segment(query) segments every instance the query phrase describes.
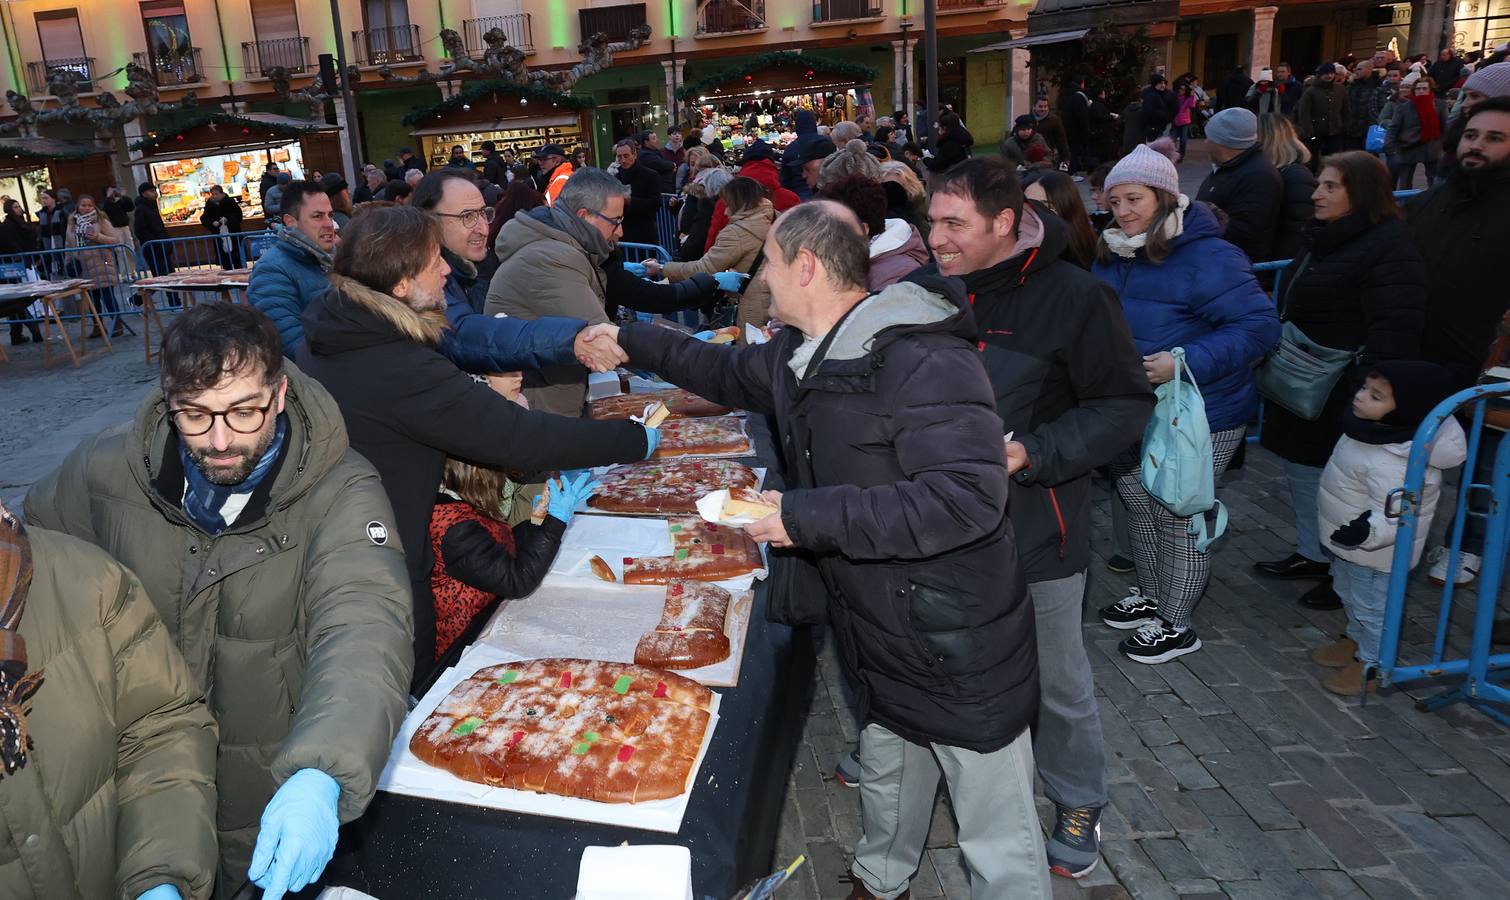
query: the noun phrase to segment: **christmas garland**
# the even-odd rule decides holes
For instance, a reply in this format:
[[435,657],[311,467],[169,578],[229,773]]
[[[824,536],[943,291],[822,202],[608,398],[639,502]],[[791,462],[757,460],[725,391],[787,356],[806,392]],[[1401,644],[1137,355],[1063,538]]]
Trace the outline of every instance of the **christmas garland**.
[[441,115],[459,110],[485,95],[498,93],[516,97],[526,101],[536,101],[577,109],[588,109],[594,105],[593,97],[559,92],[533,83],[522,85],[515,82],[494,79],[472,83],[449,98],[431,106],[414,108],[400,121],[403,125],[414,126]]
[[206,124],[239,126],[244,129],[262,129],[281,136],[297,136],[320,130],[329,126],[322,121],[311,120],[306,127],[256,119],[222,111],[215,111],[195,116],[175,126],[172,131],[162,133],[155,137],[146,137],[129,145],[129,150],[144,152],[152,150],[178,138],[185,133]]
[[877,77],[880,72],[877,68],[839,58],[791,51],[777,51],[759,55],[740,65],[721,70],[697,81],[684,84],[677,92],[680,99],[691,99],[761,70],[777,66],[804,66],[813,73],[847,76],[857,82],[869,83]]
[[91,143],[38,137],[8,136],[0,139],[0,157],[8,156],[35,159],[81,159],[96,155],[105,155],[109,153],[108,149]]

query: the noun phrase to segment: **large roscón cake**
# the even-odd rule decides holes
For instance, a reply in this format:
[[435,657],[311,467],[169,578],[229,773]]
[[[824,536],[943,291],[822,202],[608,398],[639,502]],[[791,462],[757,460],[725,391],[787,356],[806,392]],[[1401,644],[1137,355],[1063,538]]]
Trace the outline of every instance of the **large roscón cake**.
[[650,461],[616,466],[598,478],[599,488],[588,501],[589,507],[605,512],[636,514],[696,514],[696,500],[718,488],[756,488],[756,472],[741,463],[725,460],[680,460],[676,461]]
[[641,638],[635,652],[635,662],[640,665],[662,669],[695,669],[721,662],[731,654],[731,644],[725,630],[728,609],[732,598],[729,592],[715,585],[679,579],[670,582],[667,587],[662,617],[658,625]]
[[728,414],[731,410],[683,389],[675,388],[670,390],[632,394],[624,394],[592,400],[589,405],[589,417],[595,419],[624,419],[642,414],[646,406],[659,402],[665,403],[672,419],[720,416]]
[[632,803],[676,797],[684,792],[709,723],[713,696],[707,688],[685,677],[630,664],[552,657],[487,667],[457,685],[410,739],[409,749],[420,760],[470,782],[611,803]]
[[753,452],[753,447],[745,428],[745,419],[735,416],[670,420],[660,426],[660,441],[653,455],[654,460],[683,456],[713,456],[746,455]]
[[626,557],[623,561],[623,583],[628,584],[664,584],[676,579],[690,579],[708,582],[720,581],[748,574],[764,567],[758,543],[742,529],[710,523],[695,517],[668,519],[668,525],[673,545],[672,555],[662,557]]

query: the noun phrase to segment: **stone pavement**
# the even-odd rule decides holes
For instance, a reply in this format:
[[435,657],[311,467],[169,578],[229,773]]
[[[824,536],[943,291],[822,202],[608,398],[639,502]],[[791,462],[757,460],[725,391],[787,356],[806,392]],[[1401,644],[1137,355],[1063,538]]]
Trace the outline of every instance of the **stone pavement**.
[[[1304,611],[1293,600],[1312,583],[1273,582],[1252,575],[1252,562],[1290,553],[1293,528],[1287,487],[1277,458],[1250,444],[1245,468],[1225,478],[1220,494],[1231,510],[1231,527],[1215,551],[1214,578],[1193,619],[1204,649],[1172,663],[1151,667],[1127,661],[1114,649],[1122,634],[1094,620],[1094,610],[1121,597],[1126,581],[1102,567],[1110,536],[1104,485],[1098,486],[1095,549],[1084,636],[1093,661],[1108,753],[1110,805],[1102,818],[1103,863],[1081,883],[1054,878],[1055,897],[1207,898],[1451,898],[1510,895],[1510,730],[1462,705],[1431,714],[1415,710],[1415,699],[1436,689],[1391,690],[1361,703],[1333,696],[1318,687],[1323,671],[1307,655],[1342,631],[1343,613]],[[789,791],[778,842],[780,861],[808,854],[792,898],[843,898],[849,892],[848,863],[860,831],[858,792],[833,781],[833,762],[857,740],[853,715],[832,648],[822,637],[815,698]],[[942,790],[922,868],[913,884],[913,897],[963,900],[970,895],[951,816]],[[1437,606],[1421,569],[1414,590],[1406,660],[1424,660]],[[1466,617],[1459,611],[1452,643],[1461,653]],[[1438,508],[1452,509],[1449,490]]]

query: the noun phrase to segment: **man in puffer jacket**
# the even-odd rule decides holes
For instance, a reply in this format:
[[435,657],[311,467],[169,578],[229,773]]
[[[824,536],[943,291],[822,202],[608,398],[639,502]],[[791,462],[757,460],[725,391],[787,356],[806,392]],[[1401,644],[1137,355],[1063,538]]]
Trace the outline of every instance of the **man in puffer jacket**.
[[10,837],[0,845],[0,900],[207,900],[215,884],[216,851],[214,839],[216,726],[195,682],[137,577],[93,545],[41,528],[26,528],[0,505],[0,701],[17,703],[12,713],[30,736],[31,747],[0,747],[0,833]]
[[617,332],[632,361],[717,402],[773,415],[785,457],[791,464],[786,492],[764,495],[779,511],[746,528],[755,538],[794,550],[792,588],[771,600],[798,622],[831,621],[845,673],[856,690],[861,739],[863,837],[855,848],[853,898],[898,897],[918,867],[941,769],[948,783],[975,898],[1049,898],[1044,844],[1033,805],[1031,724],[1038,713],[1038,684],[1033,618],[1006,513],[1008,480],[992,389],[975,348],[975,327],[968,300],[958,280],[918,275],[872,295],[866,288],[868,252],[858,219],[834,202],[816,199],[782,215],[767,236],[765,276],[771,287],[774,314],[787,324],[769,343],[741,348],[715,347],[646,323],[631,323]]

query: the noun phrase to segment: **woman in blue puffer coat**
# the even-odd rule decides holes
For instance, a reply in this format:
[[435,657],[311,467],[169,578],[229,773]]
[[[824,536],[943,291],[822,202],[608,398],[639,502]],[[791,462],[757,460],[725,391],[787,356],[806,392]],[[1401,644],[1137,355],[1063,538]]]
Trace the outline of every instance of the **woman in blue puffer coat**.
[[[1179,193],[1178,172],[1168,158],[1142,145],[1116,165],[1103,187],[1116,222],[1102,233],[1093,272],[1117,290],[1151,384],[1162,384],[1178,376],[1170,350],[1180,346],[1203,399],[1211,433],[1215,471],[1218,477],[1232,459],[1259,403],[1252,367],[1277,345],[1281,329],[1272,303],[1257,282],[1244,252],[1224,239],[1214,214]],[[1196,538],[1189,532],[1190,518],[1177,516],[1152,498],[1143,486],[1138,454],[1127,454],[1122,462],[1112,464],[1118,492],[1128,508],[1138,586],[1128,596],[1100,611],[1104,622],[1116,628],[1138,630],[1118,648],[1134,662],[1161,663],[1200,649],[1200,642],[1189,622],[1192,611],[1205,589],[1210,571],[1209,555],[1196,549]]]

